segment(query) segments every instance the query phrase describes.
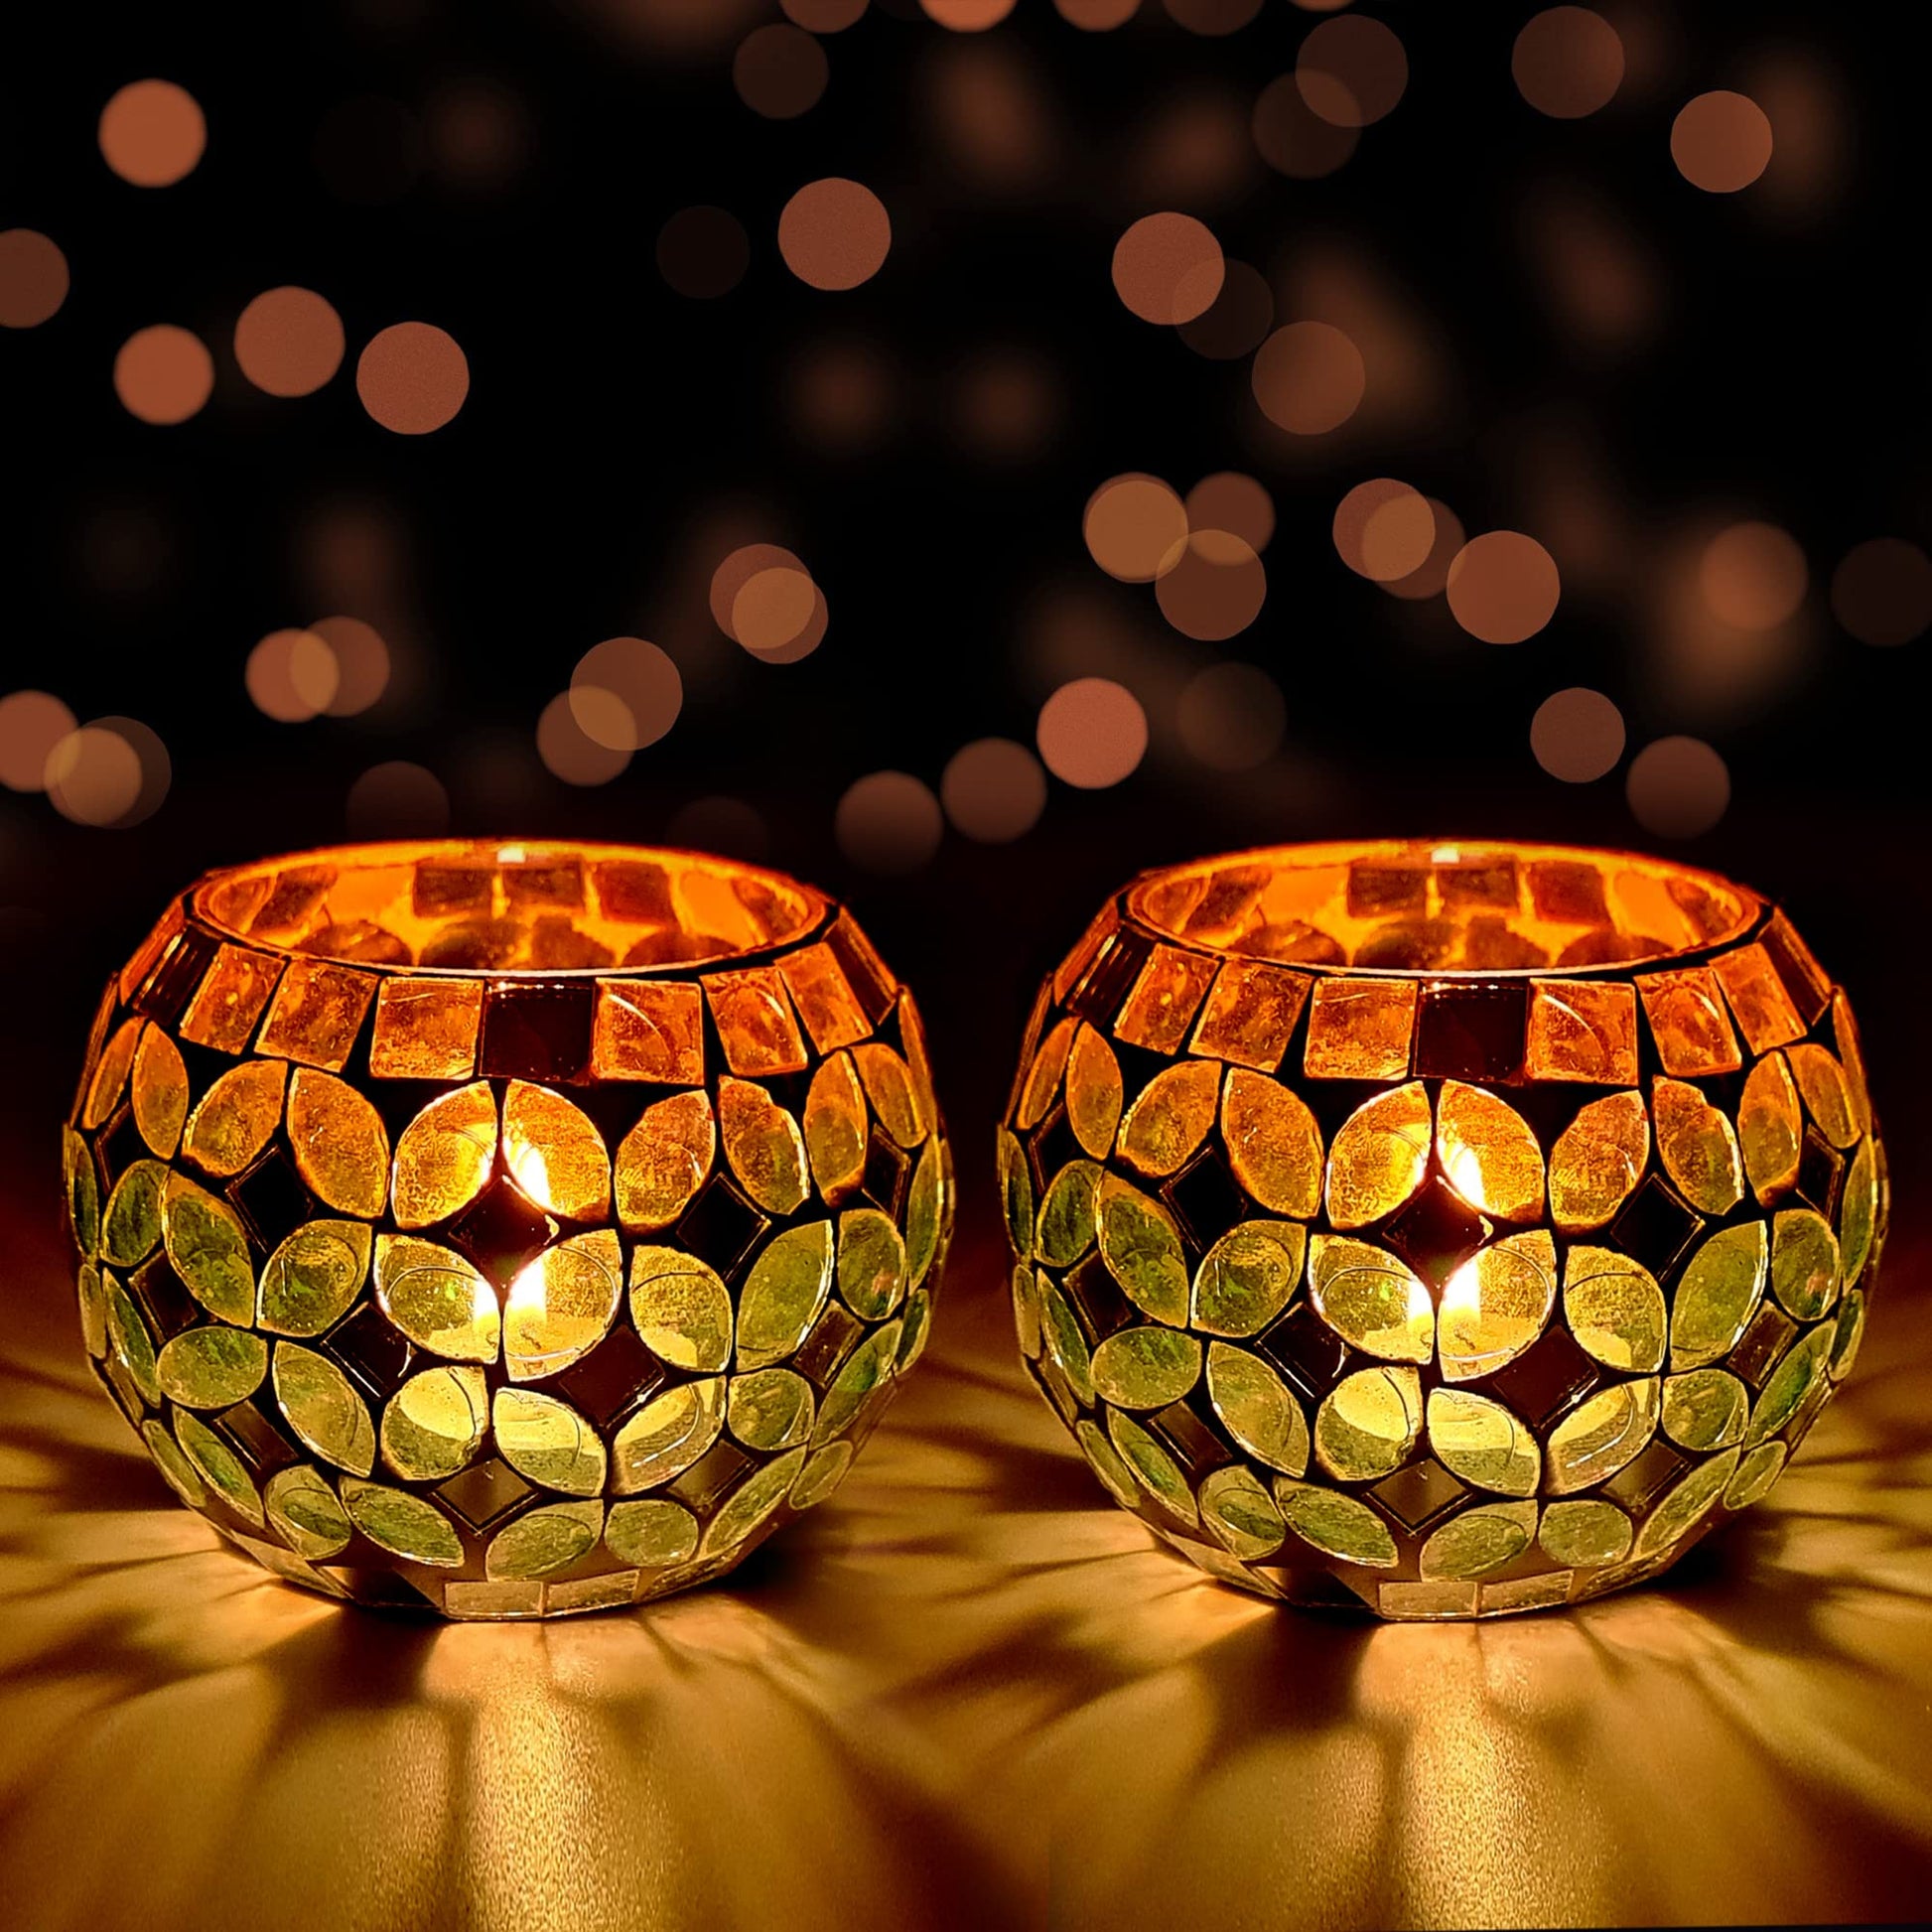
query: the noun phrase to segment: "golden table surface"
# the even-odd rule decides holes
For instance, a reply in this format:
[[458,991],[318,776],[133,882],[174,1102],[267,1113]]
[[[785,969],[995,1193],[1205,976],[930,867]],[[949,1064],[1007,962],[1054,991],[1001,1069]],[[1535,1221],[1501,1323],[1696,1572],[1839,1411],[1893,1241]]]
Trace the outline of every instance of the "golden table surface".
[[349,1928],[850,1927],[1502,1926],[1815,1921],[1923,1917],[1932,1897],[1932,1315],[1925,1244],[1902,1212],[1860,1367],[1769,1500],[1680,1566],[1675,1583],[1563,1612],[1475,1625],[1388,1626],[1323,1619],[1250,1599],[1202,1579],[1107,1500],[1017,1367],[996,1233],[974,1222],[956,1248],[933,1347],[841,1493],[720,1587],[638,1610],[541,1625],[444,1626],[387,1619],[270,1582],[178,1506],[82,1367],[49,1176],[32,1167],[7,1200],[9,1339],[0,1368],[0,1897],[10,1932]]

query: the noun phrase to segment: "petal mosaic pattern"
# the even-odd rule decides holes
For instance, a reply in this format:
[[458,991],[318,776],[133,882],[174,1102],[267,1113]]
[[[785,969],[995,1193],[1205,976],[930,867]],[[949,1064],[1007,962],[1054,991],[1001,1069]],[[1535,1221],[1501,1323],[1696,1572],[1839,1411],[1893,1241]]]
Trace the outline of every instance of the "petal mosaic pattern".
[[[81,1258],[76,1294],[88,1359],[175,1494],[274,1573],[335,1596],[461,1617],[539,1616],[652,1598],[720,1575],[793,1515],[830,1497],[924,1341],[953,1214],[953,1177],[916,1012],[849,913],[792,881],[724,861],[615,847],[443,844],[353,848],[212,876],[183,896],[111,988],[63,1141],[63,1197]],[[1147,1228],[1116,1210],[1113,1240],[1171,1238],[1147,1263],[1173,1320],[1102,1358],[1109,1386],[1176,1400],[1201,1380],[1206,1334],[1264,1322],[1298,1291],[1302,1228],[1272,1221],[1227,1247],[1201,1292],[1216,1330],[1186,1331],[1191,1281],[1169,1210],[1151,1196]],[[1123,1114],[1121,1070],[1106,1039],[1068,1020],[1033,1084],[1061,1121],[1074,1090],[1099,1149],[1048,1202],[1014,1175],[1029,1241],[1067,1262],[1098,1253],[1099,1188]],[[1211,1136],[1222,1068],[1202,1063],[1179,1110],[1143,1107],[1135,1131],[1157,1186]],[[1056,1286],[1035,1316],[1090,1390],[1094,1353]],[[1228,1484],[1220,1516],[1234,1526],[1262,1521],[1275,1505]],[[1105,1437],[1125,1489],[1165,1476],[1152,1435],[1131,1471]]]
[[[1283,848],[1147,876],[1117,895],[1042,989],[999,1140],[999,1175],[1014,1254],[1013,1303],[1025,1365],[1108,1492],[1206,1572],[1269,1596],[1408,1618],[1481,1616],[1580,1600],[1658,1575],[1699,1536],[1768,1492],[1857,1352],[1887,1219],[1886,1172],[1852,1013],[1782,915],[1728,882],[1660,861],[1549,847],[1388,845]],[[748,1418],[779,1413],[776,1391],[743,1399]]]

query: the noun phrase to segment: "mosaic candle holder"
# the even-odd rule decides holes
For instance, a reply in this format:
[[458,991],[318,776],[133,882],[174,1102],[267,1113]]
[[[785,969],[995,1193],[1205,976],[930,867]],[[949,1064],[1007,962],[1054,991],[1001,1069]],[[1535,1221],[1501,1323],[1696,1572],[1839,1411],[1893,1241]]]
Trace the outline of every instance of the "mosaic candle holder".
[[1581,1600],[1659,1575],[1710,1529],[1763,1496],[1856,1357],[1883,1235],[1888,1188],[1852,1011],[1780,911],[1725,879],[1642,857],[1536,846],[1385,843],[1275,848],[1145,875],[1113,898],[1039,993],[998,1148],[1018,1325],[1027,1367],[1113,1497],[1209,1574],[1266,1595],[1404,1618],[1464,1618]]
[[334,1596],[467,1617],[541,1616],[652,1598],[725,1573],[791,1516],[829,1496],[924,1342],[953,1208],[951,1173],[916,1012],[852,917],[817,891],[774,874],[699,855],[602,846],[443,843],[343,848],[211,874],[181,897],[105,992],[64,1147],[83,1339],[96,1372],[170,1484],[226,1539],[277,1575]]

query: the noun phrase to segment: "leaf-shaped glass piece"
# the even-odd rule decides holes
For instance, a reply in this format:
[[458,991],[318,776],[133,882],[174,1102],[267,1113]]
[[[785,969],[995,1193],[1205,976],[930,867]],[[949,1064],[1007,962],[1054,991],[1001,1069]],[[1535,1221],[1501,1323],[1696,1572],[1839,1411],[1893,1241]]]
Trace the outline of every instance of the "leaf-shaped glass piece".
[[1739,1377],[1722,1368],[1708,1367],[1666,1377],[1662,1386],[1661,1430],[1673,1443],[1695,1451],[1726,1447],[1742,1440],[1749,1406],[1749,1393]]
[[622,1295],[622,1260],[616,1232],[604,1228],[583,1232],[550,1246],[530,1261],[512,1281],[502,1311],[502,1340],[505,1365],[512,1381],[531,1381],[559,1372],[591,1351],[607,1334]]
[[392,1181],[392,1210],[398,1226],[410,1229],[427,1226],[457,1214],[480,1194],[494,1167],[497,1139],[496,1105],[488,1082],[480,1080],[433,1099],[408,1125],[396,1142]]
[[87,1087],[82,1113],[82,1125],[90,1129],[97,1128],[106,1121],[118,1102],[128,1075],[143,1022],[131,1016],[122,1023],[105,1044]]
[[1410,1459],[1423,1424],[1424,1408],[1419,1375],[1413,1367],[1374,1367],[1347,1374],[1318,1404],[1312,1432],[1315,1458],[1330,1474],[1347,1481],[1371,1480],[1386,1475]]
[[1767,1273],[1768,1244],[1764,1222],[1753,1221],[1722,1229],[1705,1240],[1690,1259],[1674,1291],[1670,1336],[1672,1368],[1681,1370],[1701,1366],[1727,1353],[1740,1337],[1761,1297]]
[[144,1028],[133,1057],[131,1081],[131,1105],[136,1128],[150,1152],[163,1161],[171,1158],[179,1148],[191,1093],[185,1064],[178,1048],[166,1033],[151,1024]]
[[1837,1239],[1825,1218],[1811,1209],[1802,1207],[1778,1211],[1773,1217],[1770,1282],[1777,1301],[1800,1321],[1811,1320],[1827,1311],[1836,1300],[1841,1286],[1841,1261]]
[[267,1483],[263,1497],[269,1524],[292,1550],[311,1561],[323,1561],[342,1552],[353,1531],[350,1520],[332,1487],[312,1464],[298,1464],[278,1471]]
[[154,1340],[138,1308],[122,1285],[109,1276],[105,1277],[104,1336],[111,1354],[147,1402],[158,1406],[162,1399]]
[[1557,1227],[1567,1232],[1584,1231],[1607,1224],[1635,1188],[1646,1165],[1650,1144],[1649,1117],[1640,1094],[1625,1089],[1585,1105],[1556,1141],[1549,1163],[1548,1187],[1551,1215]]
[[1081,1257],[1095,1240],[1097,1195],[1103,1172],[1098,1164],[1083,1160],[1070,1161],[1049,1182],[1037,1216],[1036,1251],[1040,1260],[1055,1268],[1066,1269]]
[[268,1346],[257,1334],[224,1325],[209,1325],[188,1329],[166,1342],[157,1360],[157,1378],[163,1391],[171,1400],[198,1409],[227,1408],[245,1400],[261,1384],[268,1367]]
[[1832,1005],[1832,1024],[1846,1085],[1853,1125],[1859,1134],[1868,1134],[1873,1124],[1864,1059],[1856,1022],[1843,992],[1834,994]]
[[872,1108],[888,1135],[902,1148],[911,1148],[924,1138],[928,1127],[909,1069],[896,1050],[880,1041],[869,1041],[850,1048]]
[[726,1421],[733,1438],[754,1450],[773,1450],[802,1443],[810,1436],[816,1413],[815,1396],[811,1384],[794,1370],[774,1367],[731,1378],[727,1394]]
[[1121,1410],[1109,1410],[1107,1426],[1112,1445],[1142,1490],[1185,1524],[1196,1524],[1198,1517],[1194,1497],[1182,1471],[1167,1449],[1138,1422]]
[[787,1215],[802,1203],[808,1191],[806,1147],[798,1125],[759,1084],[726,1075],[721,1079],[718,1103],[719,1131],[727,1161],[746,1192],[769,1213]]
[[834,1245],[831,1221],[820,1220],[783,1230],[770,1239],[754,1262],[740,1293],[737,1327],[736,1362],[740,1370],[759,1368],[787,1357],[801,1344],[829,1295],[832,1278]]
[[1200,1146],[1214,1123],[1221,1071],[1218,1061],[1192,1058],[1165,1067],[1144,1087],[1124,1116],[1119,1132],[1119,1156],[1126,1165],[1147,1175],[1164,1176],[1176,1173]]
[[1871,1251],[1877,1215],[1878,1183],[1872,1141],[1868,1138],[1858,1150],[1845,1179],[1839,1207],[1839,1235],[1843,1266],[1843,1279],[1848,1285],[1859,1281]]
[[1279,1549],[1288,1534],[1285,1520],[1270,1491],[1244,1465],[1236,1464],[1214,1470],[1203,1482],[1198,1496],[1201,1522],[1236,1559],[1256,1562]]
[[[75,1244],[82,1256],[92,1257],[97,1253],[102,1238],[98,1174],[87,1143],[69,1128],[63,1128],[63,1188],[69,1229]],[[151,1183],[158,1213],[159,1178]],[[158,1240],[158,1218],[153,1235]]]
[[1500,1403],[1470,1391],[1442,1386],[1430,1391],[1427,1407],[1428,1439],[1435,1456],[1449,1471],[1474,1486],[1515,1497],[1533,1496],[1541,1477],[1542,1451],[1532,1431]]
[[1329,1221],[1337,1228],[1356,1228],[1392,1213],[1413,1195],[1427,1172],[1432,1144],[1432,1121],[1428,1093],[1422,1081],[1413,1081],[1373,1097],[1354,1111],[1337,1131],[1328,1153],[1326,1200]]
[[1022,1087],[1016,1112],[1016,1124],[1025,1132],[1039,1123],[1051,1107],[1067,1062],[1077,1023],[1072,1017],[1064,1017],[1049,1030],[1035,1050]]
[[1648,1374],[1663,1366],[1669,1319],[1663,1292],[1648,1270],[1618,1250],[1578,1243],[1569,1247],[1564,1270],[1564,1307],[1566,1319],[1579,1345],[1593,1358],[1616,1370]]
[[675,1094],[645,1107],[638,1120],[619,1146],[615,1167],[616,1211],[621,1224],[634,1232],[654,1231],[670,1225],[680,1217],[708,1176],[717,1150],[716,1122],[710,1097],[701,1088]]
[[501,1385],[493,1395],[491,1421],[497,1450],[517,1472],[539,1486],[576,1496],[592,1496],[603,1490],[607,1464],[606,1449],[590,1422],[559,1398],[525,1388]]
[[1098,1199],[1098,1237],[1101,1256],[1111,1275],[1135,1305],[1154,1319],[1178,1327],[1186,1323],[1190,1283],[1177,1229],[1165,1207],[1111,1172],[1103,1176]]
[[288,1133],[297,1168],[312,1191],[327,1205],[346,1214],[372,1219],[381,1213],[385,1203],[390,1156],[388,1137],[381,1119],[369,1101],[341,1078],[309,1067],[296,1067],[288,1092]]
[[1194,1276],[1188,1325],[1209,1334],[1239,1337],[1256,1334],[1287,1307],[1299,1283],[1307,1247],[1307,1229],[1294,1221],[1252,1220],[1237,1224],[1210,1246]]
[[207,1500],[207,1491],[198,1472],[161,1422],[151,1419],[142,1423],[140,1433],[144,1444],[156,1467],[180,1499],[190,1507],[199,1510],[205,1507]]
[[360,1220],[319,1219],[295,1229],[270,1255],[259,1278],[256,1324],[271,1333],[302,1337],[323,1333],[351,1305],[367,1274],[375,1240],[370,1227]]
[[1399,1560],[1393,1538],[1383,1519],[1365,1503],[1327,1487],[1282,1476],[1275,1479],[1276,1496],[1288,1527],[1311,1546],[1332,1557],[1373,1568],[1394,1568]]
[[908,1296],[899,1318],[900,1333],[895,1373],[902,1377],[914,1366],[924,1351],[931,1332],[931,1291],[921,1289]]
[[379,1435],[382,1461],[397,1474],[409,1480],[442,1480],[468,1466],[489,1422],[489,1395],[483,1370],[474,1366],[442,1366],[411,1375],[389,1399],[382,1413]]
[[623,1563],[649,1568],[661,1568],[686,1562],[696,1553],[701,1528],[695,1516],[681,1505],[667,1499],[649,1498],[612,1504],[605,1525],[605,1546]]
[[1778,1432],[1792,1419],[1824,1376],[1834,1336],[1834,1324],[1823,1320],[1803,1335],[1781,1358],[1756,1400],[1742,1441],[1747,1451]]
[[1111,1151],[1122,1112],[1124,1088],[1118,1060],[1106,1038],[1083,1021],[1078,1027],[1067,1059],[1065,1075],[1065,1099],[1068,1121],[1077,1142],[1090,1158],[1103,1162]]
[[1047,1280],[1041,1292],[1042,1342],[1047,1358],[1057,1369],[1082,1404],[1091,1404],[1095,1400],[1090,1351],[1085,1332],[1062,1290]]
[[839,1217],[836,1256],[836,1278],[839,1292],[847,1307],[866,1320],[882,1320],[897,1307],[906,1290],[906,1259],[904,1243],[891,1217],[874,1208],[859,1208],[846,1211]]
[[1014,1136],[1002,1128],[997,1133],[997,1169],[1006,1227],[1010,1244],[1017,1258],[1031,1261],[1034,1251],[1035,1225],[1035,1205],[1033,1181],[1026,1154]]
[[727,1402],[726,1380],[721,1374],[673,1386],[654,1397],[620,1429],[614,1443],[613,1490],[621,1495],[666,1483],[698,1460],[716,1442],[724,1426]]
[[867,1154],[869,1118],[863,1091],[848,1051],[834,1053],[814,1072],[803,1110],[803,1131],[811,1173],[822,1198],[833,1204],[859,1185],[862,1180]]
[[1293,1091],[1271,1076],[1243,1067],[1231,1067],[1225,1077],[1221,1108],[1221,1128],[1229,1164],[1238,1183],[1268,1211],[1306,1221],[1321,1204],[1322,1149],[1319,1130],[1310,1109]]
[[596,1546],[604,1530],[604,1505],[597,1501],[545,1505],[519,1515],[493,1536],[484,1553],[485,1577],[493,1581],[520,1581],[548,1576],[579,1561]]
[[1420,1363],[1429,1360],[1435,1348],[1436,1312],[1426,1286],[1401,1260],[1379,1247],[1353,1237],[1315,1233],[1310,1242],[1309,1277],[1311,1304],[1324,1322],[1345,1340],[1379,1358]]
[[915,1290],[924,1281],[937,1256],[948,1213],[948,1198],[951,1186],[949,1157],[945,1145],[936,1134],[928,1139],[918,1158],[907,1194],[905,1235],[907,1284]]
[[1737,1131],[1744,1168],[1757,1200],[1763,1205],[1795,1183],[1802,1150],[1803,1127],[1797,1091],[1783,1053],[1772,1050],[1755,1063],[1746,1078],[1738,1104]]
[[254,1311],[255,1281],[247,1241],[237,1217],[229,1207],[179,1173],[170,1173],[161,1200],[161,1232],[169,1261],[188,1289],[209,1312],[229,1323],[246,1326]]
[[711,1266],[677,1248],[641,1245],[632,1250],[629,1301],[632,1322],[647,1349],[671,1366],[689,1371],[716,1372],[730,1362],[733,1339],[733,1309],[729,1289]]
[[570,1220],[600,1220],[608,1215],[611,1202],[612,1165],[602,1137],[593,1122],[575,1103],[546,1087],[511,1079],[503,1097],[501,1141],[504,1166],[524,1195],[540,1207]]
[[402,1559],[432,1567],[457,1568],[465,1561],[461,1539],[448,1518],[428,1499],[388,1485],[350,1477],[342,1482],[342,1500],[356,1528],[377,1546]]
[[1786,1048],[1790,1067],[1809,1114],[1821,1133],[1835,1148],[1849,1148],[1859,1137],[1860,1131],[1844,1069],[1828,1048],[1815,1043],[1801,1043]]
[[271,1377],[276,1400],[294,1433],[315,1454],[355,1474],[367,1477],[373,1466],[377,1445],[375,1426],[362,1400],[340,1368],[326,1355],[286,1340],[275,1343],[272,1360]]
[[1170,1327],[1128,1327],[1102,1339],[1093,1352],[1091,1368],[1093,1387],[1099,1396],[1126,1409],[1147,1410],[1162,1408],[1184,1397],[1199,1379],[1202,1362],[1201,1343],[1194,1337]]
[[375,1243],[375,1289],[377,1301],[394,1325],[413,1341],[437,1355],[465,1361],[491,1362],[497,1358],[502,1315],[492,1287],[463,1256],[439,1244],[414,1236],[378,1234]]
[[1465,1581],[1491,1574],[1515,1560],[1527,1549],[1537,1530],[1538,1509],[1534,1500],[1486,1504],[1463,1510],[1430,1535],[1418,1556],[1419,1576],[1425,1581]]
[[1841,1302],[1833,1323],[1834,1337],[1829,1364],[1829,1371],[1834,1381],[1844,1380],[1854,1366],[1863,1331],[1865,1298],[1863,1290],[1848,1291]]
[[132,1163],[119,1176],[108,1196],[99,1239],[103,1259],[117,1267],[130,1268],[147,1258],[163,1235],[162,1203],[171,1171],[158,1161],[142,1160]]
[[1737,1141],[1728,1119],[1692,1084],[1660,1076],[1653,1083],[1652,1104],[1659,1155],[1668,1175],[1689,1202],[1705,1214],[1722,1215],[1743,1198],[1742,1163]]
[[820,1403],[812,1438],[814,1446],[848,1429],[871,1404],[871,1397],[894,1375],[899,1339],[899,1324],[894,1321],[877,1328],[849,1352]]
[[1787,1448],[1783,1442],[1772,1441],[1759,1444],[1743,1451],[1739,1462],[1724,1492],[1723,1500],[1726,1509],[1739,1510],[1761,1499],[1782,1472],[1787,1456]]
[[241,1172],[258,1156],[281,1121],[289,1064],[276,1058],[246,1061],[219,1075],[187,1116],[181,1147],[182,1157],[210,1174],[225,1178]]
[[740,1549],[776,1513],[804,1464],[808,1451],[802,1448],[788,1450],[742,1481],[721,1506],[704,1531],[700,1546],[701,1555],[711,1559]]
[[1544,1490],[1554,1496],[1566,1495],[1607,1479],[1633,1459],[1647,1445],[1656,1431],[1659,1409],[1659,1382],[1654,1376],[1638,1380],[1614,1384],[1587,1398],[1557,1425],[1546,1446]]
[[1450,1381],[1470,1380],[1499,1369],[1530,1346],[1543,1331],[1557,1299],[1555,1244],[1547,1231],[1538,1229],[1507,1237],[1479,1251],[1451,1275],[1443,1288],[1438,1317],[1439,1353],[1444,1376]]
[[76,1293],[83,1342],[88,1354],[97,1359],[106,1353],[105,1291],[101,1270],[94,1262],[82,1260],[76,1272]]
[[1632,1555],[1638,1561],[1663,1553],[1691,1532],[1709,1512],[1730,1480],[1740,1458],[1740,1449],[1733,1448],[1722,1451],[1688,1473],[1660,1501],[1639,1531]]
[[1076,1441],[1090,1466],[1117,1503],[1128,1510],[1138,1510],[1141,1500],[1141,1491],[1130,1469],[1110,1440],[1094,1422],[1083,1420],[1075,1425]]
[[1538,1539],[1545,1554],[1561,1566],[1579,1568],[1621,1561],[1630,1548],[1634,1529],[1628,1516],[1616,1505],[1600,1498],[1551,1502],[1544,1511]]
[[1040,1350],[1040,1296],[1048,1285],[1047,1278],[1029,1263],[1022,1262],[1015,1265],[1010,1279],[1017,1333],[1023,1353],[1028,1359],[1036,1359]]
[[792,1509],[802,1511],[828,1499],[843,1481],[852,1464],[855,1449],[850,1440],[837,1440],[813,1450],[801,1468],[791,1487],[789,1502]]
[[1486,1090],[1454,1079],[1446,1079],[1437,1101],[1436,1144],[1438,1163],[1457,1194],[1480,1211],[1511,1221],[1530,1221],[1541,1217],[1546,1192],[1543,1155],[1532,1129],[1508,1104]]
[[228,1444],[192,1413],[184,1409],[176,1409],[173,1420],[176,1441],[201,1479],[232,1509],[256,1525],[264,1524],[262,1501],[245,1466]]

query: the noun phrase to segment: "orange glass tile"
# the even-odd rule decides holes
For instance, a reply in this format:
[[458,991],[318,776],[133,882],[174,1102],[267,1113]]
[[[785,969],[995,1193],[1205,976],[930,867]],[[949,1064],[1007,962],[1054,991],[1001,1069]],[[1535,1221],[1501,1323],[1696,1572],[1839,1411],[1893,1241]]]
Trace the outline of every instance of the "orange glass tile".
[[375,976],[319,960],[299,958],[291,962],[271,1004],[258,1044],[261,1052],[336,1071],[345,1064],[376,989]]
[[1582,1081],[1626,1086],[1635,1084],[1638,1072],[1635,992],[1629,984],[1581,980],[1533,980],[1525,1070],[1528,1078]]
[[801,1070],[809,1063],[804,1041],[777,970],[771,966],[704,976],[702,982],[730,1070],[743,1075],[765,1075]]
[[1055,970],[1052,982],[1054,998],[1064,1000],[1071,988],[1077,984],[1092,964],[1105,940],[1119,924],[1119,917],[1110,901],[1090,923],[1080,939]]
[[232,1055],[244,1051],[281,973],[282,961],[244,948],[223,943],[185,1012],[180,1029],[183,1038]]
[[483,996],[483,982],[474,980],[402,977],[384,980],[378,993],[370,1050],[370,1071],[375,1077],[467,1079],[474,1074]]
[[1157,945],[1143,966],[1113,1028],[1115,1036],[1154,1051],[1173,1054],[1179,1048],[1216,973],[1214,961],[1173,947]]
[[1564,924],[1601,925],[1610,922],[1602,874],[1596,865],[1587,862],[1537,860],[1528,867],[1532,904],[1537,918]]
[[1782,911],[1774,912],[1760,938],[1802,1021],[1808,1027],[1815,1023],[1830,1001],[1831,981]]
[[1715,974],[1707,967],[1699,967],[1637,977],[1636,985],[1664,1070],[1677,1077],[1697,1077],[1733,1071],[1741,1065],[1741,1055]]
[[248,931],[271,939],[293,933],[306,924],[316,912],[337,879],[337,868],[327,864],[310,864],[285,868],[275,875],[267,894],[249,920]]
[[826,936],[861,1006],[876,1026],[890,1010],[899,987],[897,979],[852,914],[843,910]]
[[1314,983],[1304,1061],[1304,1073],[1316,1078],[1400,1079],[1408,1073],[1419,992],[1415,981],[1333,978],[1321,978]]
[[185,918],[183,902],[178,898],[171,905],[121,971],[117,982],[122,1001],[130,1000],[136,990],[152,971],[176,933],[181,930]]
[[1713,962],[1714,971],[1752,1052],[1757,1054],[1800,1038],[1806,1028],[1763,944],[1752,944],[1722,955]]
[[779,961],[779,970],[817,1052],[823,1054],[866,1037],[872,1029],[829,945],[822,942],[795,951]]
[[1273,1073],[1285,1053],[1309,994],[1309,977],[1260,962],[1233,959],[1223,964],[1206,1001],[1190,1044],[1193,1052]]
[[592,1073],[597,1078],[651,1081],[679,1085],[699,1085],[704,1079],[702,998],[698,987],[687,982],[603,980],[599,981],[592,1046]]

